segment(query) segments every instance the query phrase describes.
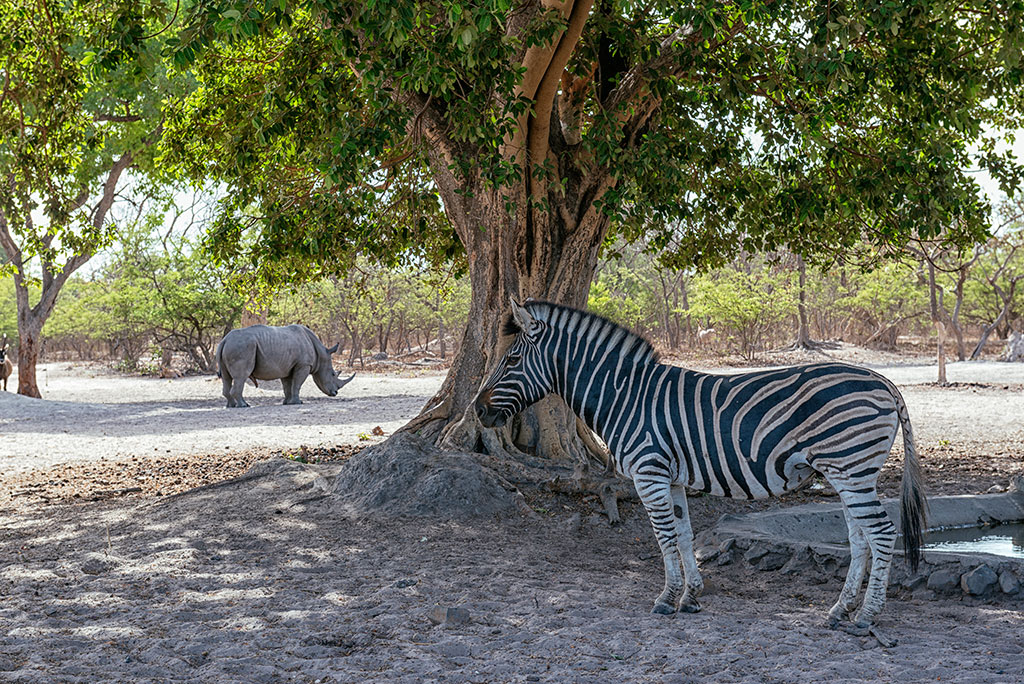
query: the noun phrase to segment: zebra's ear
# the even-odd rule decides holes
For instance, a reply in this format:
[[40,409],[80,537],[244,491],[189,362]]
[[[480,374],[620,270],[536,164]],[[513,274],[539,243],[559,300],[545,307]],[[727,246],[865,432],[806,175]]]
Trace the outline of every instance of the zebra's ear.
[[530,331],[535,321],[533,317],[526,308],[522,306],[510,295],[510,301],[512,309],[512,315],[514,323],[523,331]]

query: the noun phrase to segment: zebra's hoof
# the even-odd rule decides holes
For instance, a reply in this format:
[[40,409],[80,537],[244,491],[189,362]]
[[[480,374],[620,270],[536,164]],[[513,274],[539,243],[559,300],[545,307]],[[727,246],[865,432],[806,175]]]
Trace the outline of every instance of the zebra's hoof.
[[849,634],[856,636],[868,636],[870,633],[870,626],[866,624],[859,624],[845,624],[841,626],[841,630]]
[[652,614],[671,615],[676,612],[674,606],[661,602],[656,602],[651,610]]
[[698,601],[693,598],[683,600],[679,608],[680,612],[691,613],[695,613],[700,612],[702,608]]

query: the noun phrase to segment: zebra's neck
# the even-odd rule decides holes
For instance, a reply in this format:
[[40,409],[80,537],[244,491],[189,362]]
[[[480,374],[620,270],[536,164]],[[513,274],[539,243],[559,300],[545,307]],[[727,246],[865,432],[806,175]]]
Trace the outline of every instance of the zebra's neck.
[[652,357],[647,348],[637,344],[640,339],[620,328],[616,327],[608,331],[599,331],[593,335],[581,334],[564,336],[556,345],[558,352],[555,356],[555,390],[584,422],[612,448],[617,436],[631,421],[632,410],[638,407],[652,379],[669,369]]

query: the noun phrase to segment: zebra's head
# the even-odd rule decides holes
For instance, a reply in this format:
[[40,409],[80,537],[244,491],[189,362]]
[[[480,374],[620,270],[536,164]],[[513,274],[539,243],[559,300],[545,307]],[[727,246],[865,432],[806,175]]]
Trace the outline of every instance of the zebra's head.
[[544,354],[542,339],[548,326],[545,322],[536,319],[527,309],[511,299],[512,313],[505,326],[505,335],[514,333],[515,337],[475,400],[475,411],[484,427],[501,427],[511,418],[552,391],[552,368],[548,355]]

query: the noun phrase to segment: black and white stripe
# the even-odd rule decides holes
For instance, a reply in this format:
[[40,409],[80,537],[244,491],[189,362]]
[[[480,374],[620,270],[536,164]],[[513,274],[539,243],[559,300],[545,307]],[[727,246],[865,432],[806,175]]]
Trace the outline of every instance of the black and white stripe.
[[851,545],[851,565],[841,595],[829,614],[831,624],[850,616],[870,561],[868,587],[854,623],[866,629],[882,609],[897,531],[875,492],[879,473],[902,425],[906,458],[902,491],[902,520],[908,561],[916,569],[924,523],[924,504],[919,467],[906,405],[897,389],[885,378],[870,370],[838,362],[727,375],[707,374],[661,364],[649,342],[596,315],[544,302],[529,302],[523,307],[513,302],[513,316],[506,331],[516,336],[477,398],[476,409],[484,426],[497,426],[549,393],[557,393],[608,445],[619,473],[632,479],[649,515],[663,555],[666,574],[665,589],[655,602],[655,612],[696,611],[702,583],[694,556],[684,488],[737,499],[760,499],[794,490],[817,471],[837,490],[844,506]]

